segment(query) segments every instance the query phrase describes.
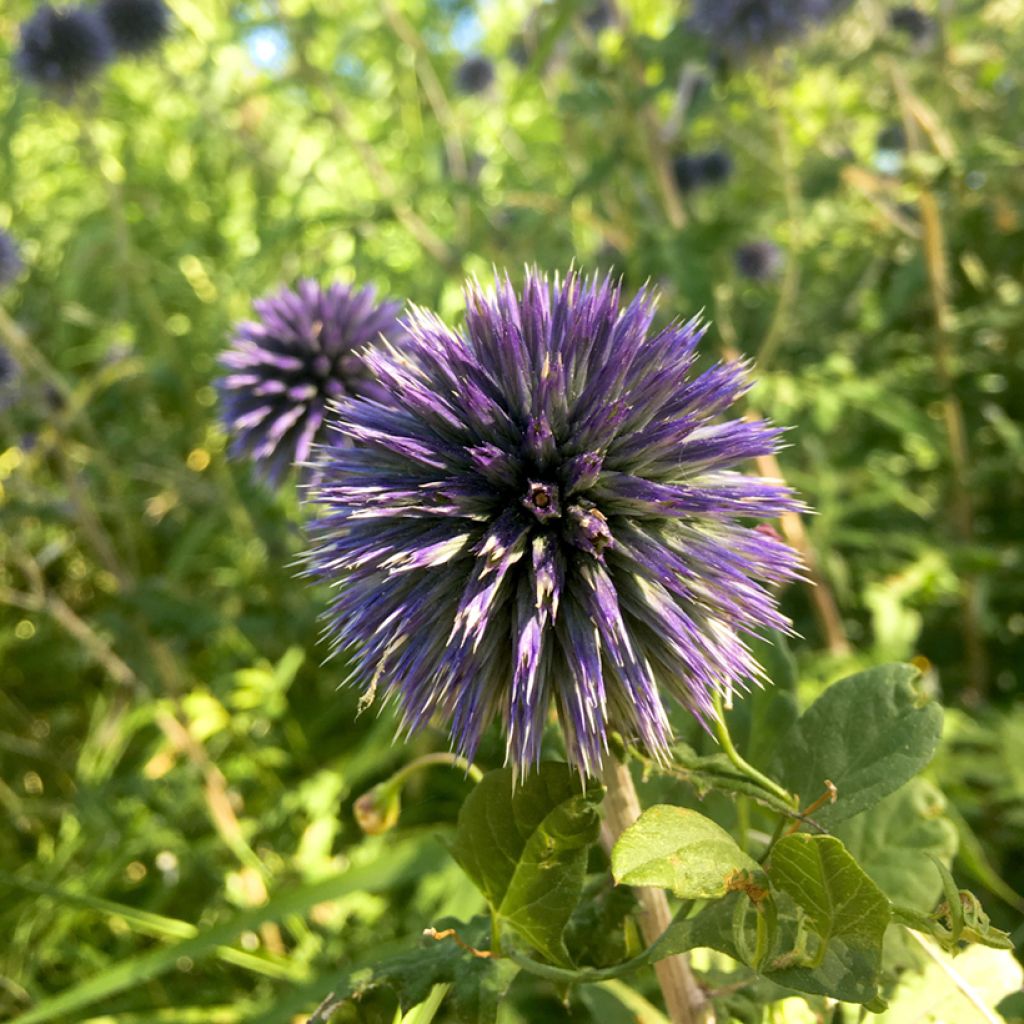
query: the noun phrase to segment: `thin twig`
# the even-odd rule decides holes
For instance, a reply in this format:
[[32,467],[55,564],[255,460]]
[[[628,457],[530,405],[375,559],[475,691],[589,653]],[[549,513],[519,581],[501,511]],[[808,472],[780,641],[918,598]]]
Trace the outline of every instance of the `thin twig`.
[[[956,391],[956,374],[954,368],[954,338],[951,328],[950,287],[946,243],[938,203],[933,192],[922,184],[918,200],[922,231],[922,248],[934,321],[933,350],[936,372],[943,395],[942,408],[952,471],[951,517],[959,542],[966,547],[972,543],[974,535],[974,514],[970,488],[970,458],[963,409]],[[978,575],[972,572],[962,572],[960,578],[961,627],[963,635],[970,695],[976,700],[985,694],[988,681],[988,660],[979,610],[981,599]],[[922,149],[921,129],[922,104],[916,99],[902,70],[893,61],[890,65],[891,78],[898,99],[909,151]],[[934,143],[939,136],[933,123],[927,133]],[[936,143],[940,155],[947,155],[941,143]]]

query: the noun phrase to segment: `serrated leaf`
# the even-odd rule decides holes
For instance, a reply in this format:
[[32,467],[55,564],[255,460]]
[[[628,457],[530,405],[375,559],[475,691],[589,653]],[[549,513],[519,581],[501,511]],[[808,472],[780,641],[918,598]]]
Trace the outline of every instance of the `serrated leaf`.
[[583,888],[588,848],[597,840],[600,824],[597,807],[603,792],[595,783],[584,788],[579,776],[563,763],[546,762],[516,787],[511,768],[488,773],[469,795],[460,812],[452,854],[487,899],[493,911],[541,954],[558,963],[569,964],[562,935]]
[[836,784],[838,800],[815,811],[813,820],[827,828],[868,809],[922,770],[932,758],[941,734],[942,710],[934,701],[922,701],[914,686],[918,671],[908,665],[887,665],[843,679],[827,689],[796,722],[780,743],[772,774],[790,791],[799,794],[802,806],[808,806],[824,793],[826,779]]
[[613,877],[620,884],[663,887],[684,899],[710,899],[723,897],[735,887],[736,879],[744,873],[754,879],[765,877],[759,864],[742,851],[730,835],[715,822],[693,810],[667,805],[655,805],[644,812],[638,820],[623,832],[612,850],[611,863]]
[[946,803],[944,796],[933,784],[923,779],[914,779],[900,790],[884,799],[873,808],[842,823],[835,833],[858,863],[891,900],[922,911],[931,911],[942,892],[942,883],[938,873],[925,867],[928,855],[936,856],[947,867],[957,852],[958,836],[956,827],[944,814]]
[[818,936],[819,944],[809,964],[794,964],[792,969],[803,970],[823,966],[830,951],[845,961],[857,979],[870,988],[872,999],[881,965],[883,936],[892,916],[888,899],[851,856],[840,840],[832,836],[795,834],[783,838],[773,846],[768,872],[772,885],[789,896],[805,913],[808,926]]

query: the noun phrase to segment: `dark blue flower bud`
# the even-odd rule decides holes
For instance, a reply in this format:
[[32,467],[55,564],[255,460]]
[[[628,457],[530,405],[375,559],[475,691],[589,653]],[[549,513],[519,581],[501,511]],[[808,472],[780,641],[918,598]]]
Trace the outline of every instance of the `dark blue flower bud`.
[[104,0],[100,7],[100,12],[119,52],[130,54],[141,53],[155,47],[170,31],[170,13],[163,0]]

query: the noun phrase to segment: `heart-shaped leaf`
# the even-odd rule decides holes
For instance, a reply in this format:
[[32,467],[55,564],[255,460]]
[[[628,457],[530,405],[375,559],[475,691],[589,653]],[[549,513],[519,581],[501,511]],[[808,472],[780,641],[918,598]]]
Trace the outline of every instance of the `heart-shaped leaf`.
[[613,849],[611,857],[612,874],[617,882],[633,885],[663,887],[683,899],[720,898],[737,887],[737,882],[744,874],[752,880],[765,877],[758,863],[742,851],[729,834],[712,820],[690,809],[666,805],[656,805],[645,811],[637,821],[623,832]]

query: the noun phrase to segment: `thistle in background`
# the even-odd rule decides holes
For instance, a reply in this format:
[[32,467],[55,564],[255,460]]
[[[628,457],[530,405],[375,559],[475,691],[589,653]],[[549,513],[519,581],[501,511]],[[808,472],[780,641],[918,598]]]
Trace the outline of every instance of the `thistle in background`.
[[733,58],[743,58],[759,51],[770,50],[792,39],[798,38],[812,26],[836,15],[849,4],[849,0],[695,0],[692,15],[689,22],[690,28],[721,53]]
[[474,94],[482,92],[489,88],[495,77],[495,72],[493,64],[486,56],[474,56],[465,60],[456,71],[456,83],[459,90],[467,94]]
[[918,45],[924,45],[932,41],[936,33],[936,26],[933,18],[912,6],[902,6],[893,9],[890,13],[889,21],[891,28],[908,36],[912,42]]
[[737,248],[734,255],[737,269],[742,276],[754,281],[765,282],[774,279],[783,267],[783,253],[772,241],[763,240],[746,243]]
[[0,345],[0,412],[5,410],[15,401],[17,394],[17,387],[20,376],[20,367],[6,347]]
[[228,372],[217,381],[224,425],[233,438],[231,454],[251,459],[259,475],[275,485],[292,464],[306,462],[316,441],[322,438],[327,402],[355,394],[383,400],[384,394],[362,352],[382,336],[395,340],[400,334],[396,318],[398,304],[377,302],[372,287],[356,291],[338,283],[324,289],[313,280],[302,280],[295,290],[286,289],[253,304],[259,320],[239,324],[229,347],[219,359]]
[[698,154],[684,154],[676,157],[673,166],[674,174],[680,191],[689,192],[701,187],[722,184],[730,177],[733,169],[731,157],[723,150],[715,150]]
[[0,230],[0,291],[15,281],[23,269],[23,263],[16,243],[7,232]]
[[612,279],[587,279],[571,272],[563,282],[529,270],[521,295],[500,277],[493,291],[468,286],[466,327],[455,331],[431,313],[415,308],[406,325],[409,336],[402,351],[372,349],[365,361],[389,394],[387,402],[348,398],[336,405],[311,498],[321,514],[311,525],[307,575],[337,588],[325,618],[333,646],[351,651],[355,682],[370,700],[378,690],[396,703],[406,732],[437,718],[449,721],[454,748],[471,759],[485,728],[498,719],[506,729],[507,761],[524,775],[538,762],[548,710],[557,708],[569,758],[585,775],[599,772],[611,729],[664,757],[673,738],[665,702],[672,697],[704,721],[713,716],[713,698],[760,674],[742,636],[763,627],[787,628],[770,588],[798,573],[798,557],[785,545],[752,524],[799,507],[783,483],[736,473],[736,463],[775,451],[780,431],[761,421],[718,419],[747,388],[745,366],[731,363],[697,371],[697,346],[705,330],[695,321],[654,330],[655,299],[644,291],[625,306]]
[[618,20],[618,15],[614,3],[609,0],[600,0],[592,4],[583,15],[583,24],[590,33],[596,35],[615,24]]
[[56,8],[44,3],[21,27],[21,44],[14,58],[14,67],[23,77],[40,86],[67,93],[91,79],[115,56],[115,47],[106,23],[94,10],[81,8]]
[[151,49],[158,45],[170,31],[170,13],[163,0],[102,0],[99,11],[109,30],[118,52],[129,54],[138,54]]

